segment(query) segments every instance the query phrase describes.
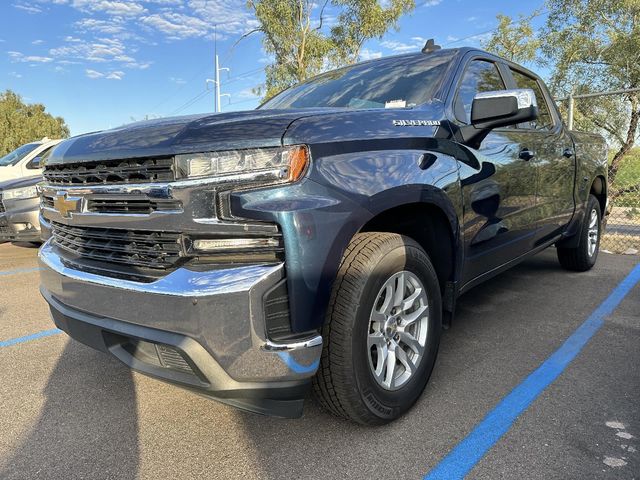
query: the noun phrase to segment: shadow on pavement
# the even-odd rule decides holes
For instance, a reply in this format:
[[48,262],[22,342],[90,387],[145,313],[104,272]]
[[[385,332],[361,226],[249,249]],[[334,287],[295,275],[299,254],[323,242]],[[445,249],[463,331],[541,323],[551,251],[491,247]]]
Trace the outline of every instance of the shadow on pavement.
[[83,478],[90,479],[132,479],[137,477],[139,458],[137,408],[135,391],[131,372],[116,361],[101,353],[92,350],[74,341],[69,340],[50,376],[43,392],[45,399],[39,418],[0,472],[0,476],[3,480],[34,478],[57,479]]
[[[383,427],[364,427],[336,417],[322,410],[312,398],[306,399],[304,418],[297,420],[286,420],[262,417],[239,412],[239,422],[258,457],[261,470],[259,477],[274,480],[282,478],[380,478],[380,468],[389,468],[388,473],[395,472],[396,478],[419,478],[425,473],[426,465],[445,454],[458,427],[450,411],[458,401],[456,392],[452,392],[446,384],[468,368],[463,359],[480,349],[494,350],[494,343],[490,338],[506,324],[517,330],[522,328],[521,321],[535,322],[523,315],[535,302],[526,291],[532,284],[531,278],[547,283],[566,282],[566,274],[559,265],[553,251],[535,257],[480,285],[460,298],[459,312],[451,329],[443,333],[438,361],[431,380],[415,407],[397,421]],[[468,336],[475,337],[478,330],[484,330],[486,337],[479,342],[467,341]],[[504,312],[505,304],[510,304],[519,314]],[[357,459],[357,473],[354,477],[354,459]],[[301,462],[291,463],[291,458],[298,458]]]

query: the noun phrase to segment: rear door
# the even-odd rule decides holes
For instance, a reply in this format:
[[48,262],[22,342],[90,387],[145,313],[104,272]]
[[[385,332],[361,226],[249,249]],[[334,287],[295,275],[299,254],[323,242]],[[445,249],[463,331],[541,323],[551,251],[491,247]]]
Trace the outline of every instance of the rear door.
[[513,88],[529,88],[535,92],[540,116],[534,121],[518,125],[518,130],[522,135],[522,142],[527,144],[534,155],[530,162],[536,169],[536,196],[535,215],[538,229],[535,240],[535,244],[542,244],[560,234],[573,215],[574,209],[575,157],[572,140],[565,130],[550,96],[542,82],[531,73],[510,66]]
[[[501,266],[531,250],[536,227],[535,208],[535,188],[536,179],[535,166],[520,157],[521,149],[526,148],[516,128],[497,128],[489,134],[477,150],[471,151],[478,160],[477,165],[460,163],[460,172],[464,206],[462,228],[464,237],[466,258],[463,277],[463,284]],[[466,60],[463,70],[458,73],[449,113],[454,118],[453,123],[460,126],[469,124],[472,100],[477,92],[503,90],[507,87],[505,66],[495,59],[475,55]]]

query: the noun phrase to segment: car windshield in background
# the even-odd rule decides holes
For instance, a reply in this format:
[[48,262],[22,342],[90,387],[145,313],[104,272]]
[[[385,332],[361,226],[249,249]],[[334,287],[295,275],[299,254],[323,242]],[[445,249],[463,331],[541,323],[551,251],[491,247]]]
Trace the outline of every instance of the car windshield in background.
[[401,108],[412,107],[426,103],[432,99],[455,52],[454,50],[444,50],[428,54],[408,56],[404,59],[396,57],[358,64],[325,73],[301,84],[291,87],[272,98],[259,108],[265,109],[311,108],[316,107],[339,107],[360,109],[375,108]]
[[21,160],[41,144],[37,143],[29,143],[31,144],[26,144],[19,147],[15,150],[6,155],[0,159],[0,166],[10,166],[15,164]]

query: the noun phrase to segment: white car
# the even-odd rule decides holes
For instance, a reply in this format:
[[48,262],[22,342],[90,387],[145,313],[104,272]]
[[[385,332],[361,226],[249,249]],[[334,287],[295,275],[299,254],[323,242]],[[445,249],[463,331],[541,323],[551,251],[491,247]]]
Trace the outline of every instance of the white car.
[[40,141],[24,144],[8,154],[0,158],[0,182],[8,180],[32,176],[37,175],[42,167],[42,160],[46,158],[51,152],[54,146],[61,142],[61,139],[53,140],[45,138]]

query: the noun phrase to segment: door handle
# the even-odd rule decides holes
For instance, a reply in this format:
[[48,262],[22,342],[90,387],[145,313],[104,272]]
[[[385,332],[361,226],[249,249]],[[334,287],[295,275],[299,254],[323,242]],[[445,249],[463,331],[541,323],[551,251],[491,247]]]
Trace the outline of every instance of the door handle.
[[519,153],[519,158],[523,160],[528,161],[534,158],[535,157],[535,153],[527,148],[523,148]]
[[564,158],[570,158],[574,156],[574,152],[572,148],[565,148],[562,154]]

